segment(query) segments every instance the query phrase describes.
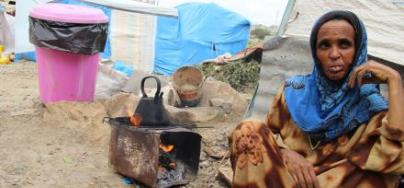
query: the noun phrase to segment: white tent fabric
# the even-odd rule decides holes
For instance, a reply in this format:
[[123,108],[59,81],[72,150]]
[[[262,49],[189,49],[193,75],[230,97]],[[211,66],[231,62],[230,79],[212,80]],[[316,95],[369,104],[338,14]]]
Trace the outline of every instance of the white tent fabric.
[[87,2],[94,3],[100,5],[106,6],[112,9],[112,18],[110,27],[111,31],[110,40],[111,38],[111,59],[115,61],[122,61],[126,64],[130,64],[136,70],[141,70],[145,72],[152,72],[154,68],[154,55],[155,41],[157,16],[163,16],[178,17],[178,12],[176,8],[167,8],[154,5],[156,4],[155,0],[143,0],[141,3],[133,0],[121,0],[117,1],[111,0],[84,0]]
[[0,10],[0,44],[4,45],[5,47],[5,53],[10,53],[14,51],[14,29],[13,31],[14,25],[14,17],[8,15]]
[[147,72],[152,72],[154,68],[154,53],[157,17],[150,15],[132,13],[118,10],[112,10],[111,30],[110,38],[111,42],[111,59],[114,61],[121,61],[132,66],[136,70],[141,70]]
[[344,10],[350,10],[359,16],[363,21],[367,29],[369,45],[369,54],[376,57],[404,66],[404,11],[403,2],[392,0],[380,0],[376,1],[360,0],[356,1],[346,0],[336,0],[332,1],[316,0],[296,0],[294,8],[289,18],[285,34],[293,36],[294,35],[304,36],[308,37],[312,27],[317,18],[328,11],[337,9]]
[[49,2],[52,0],[25,0],[23,1],[18,1],[16,4],[16,9],[17,11],[15,21],[15,36],[19,36],[15,38],[15,53],[21,53],[25,52],[34,51],[34,47],[29,41],[29,36],[28,32],[29,28],[28,17],[30,12],[36,5]]
[[145,14],[150,14],[154,15],[167,16],[178,17],[178,14],[177,9],[173,8],[168,8],[160,7],[152,5],[146,3],[138,2],[131,0],[121,0],[117,1],[115,0],[84,0],[84,1],[97,4],[106,6],[115,9]]

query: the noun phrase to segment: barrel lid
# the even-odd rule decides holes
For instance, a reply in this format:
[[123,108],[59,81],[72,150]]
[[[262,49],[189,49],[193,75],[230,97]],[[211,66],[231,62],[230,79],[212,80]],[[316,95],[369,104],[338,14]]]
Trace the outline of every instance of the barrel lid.
[[108,22],[108,18],[101,10],[94,8],[78,5],[63,4],[55,3],[50,3],[46,4],[41,4],[37,6],[30,12],[30,16],[34,18],[45,20],[61,22],[70,23],[81,23],[85,24],[98,23],[104,23]]

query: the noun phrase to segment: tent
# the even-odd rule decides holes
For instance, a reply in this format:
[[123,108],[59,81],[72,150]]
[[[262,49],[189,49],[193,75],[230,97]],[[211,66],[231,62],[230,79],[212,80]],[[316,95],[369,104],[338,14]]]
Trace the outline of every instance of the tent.
[[[148,72],[155,72],[167,75],[171,74],[177,67],[187,64],[199,63],[203,60],[212,58],[227,52],[234,53],[246,47],[247,42],[249,35],[249,21],[235,13],[213,4],[193,3],[179,6],[176,8],[169,8],[156,6],[157,2],[153,0],[138,2],[131,0],[121,0],[118,2],[111,0],[87,0],[83,1],[75,0],[54,0],[53,2],[72,4],[78,4],[100,8],[110,17],[110,30],[108,40],[102,57],[104,58],[122,62],[136,70]],[[28,15],[31,9],[37,4],[50,2],[50,0],[28,0],[23,3],[17,3],[16,35],[19,36],[16,40],[16,50],[17,58],[21,58],[25,57],[32,58],[34,49],[33,45],[29,43],[28,31]],[[196,49],[190,52],[190,48]],[[170,59],[165,55],[170,55]]]
[[153,72],[154,68],[156,25],[158,16],[178,17],[178,12],[176,8],[172,8],[157,6],[157,0],[143,0],[138,2],[134,0],[84,0],[87,2],[105,6],[111,9],[110,31],[111,49],[112,51],[110,60],[122,62],[136,70],[147,72]]
[[4,49],[5,53],[8,53],[13,51],[14,47],[14,33],[13,29],[14,25],[14,17],[11,16],[5,13],[5,9],[0,4],[0,44],[6,45],[5,46],[6,48]]
[[289,16],[289,23],[288,23],[285,31],[285,35],[290,36],[303,36],[308,37],[309,34],[314,21],[326,12],[335,9],[348,10],[353,12],[361,18],[365,25],[368,33],[369,53],[370,55],[404,66],[404,38],[399,34],[404,32],[404,26],[403,22],[404,18],[404,5],[402,1],[374,1],[360,1],[340,0],[334,1],[310,0],[300,0],[295,2],[295,4]]
[[[111,26],[112,58],[114,60],[135,61],[134,68],[150,72],[154,71],[161,74],[168,75],[172,74],[177,68],[182,66],[199,63],[206,59],[212,58],[227,52],[235,53],[245,48],[249,37],[250,24],[248,20],[236,13],[232,12],[213,3],[190,3],[181,5],[175,8],[169,8],[154,6],[146,6],[136,2],[125,0],[119,2],[115,2],[111,0],[85,0],[88,2],[104,5],[113,9]],[[148,16],[138,22],[146,26],[144,32],[138,33],[141,37],[134,36],[130,31],[137,31],[133,28],[140,28],[133,23],[128,22],[128,18],[124,18],[114,19],[120,15],[114,13],[114,11],[123,13],[120,10],[152,15],[158,15],[156,26],[153,17]],[[133,24],[132,30],[122,30],[123,24]],[[140,44],[136,46],[138,48],[133,48],[133,44]]]
[[396,69],[404,76],[404,38],[400,36],[404,35],[404,25],[402,21],[404,18],[404,9],[403,4],[396,1],[359,1],[339,0],[333,1],[311,0],[289,0],[283,19],[278,31],[277,36],[267,39],[264,44],[263,61],[261,65],[260,80],[254,98],[246,112],[245,117],[251,116],[262,119],[266,116],[270,107],[272,100],[280,85],[287,78],[294,75],[310,73],[313,67],[309,44],[309,35],[315,20],[328,11],[337,9],[344,10],[349,10],[357,14],[362,20],[366,27],[368,35],[368,45],[369,57]]
[[219,6],[213,3],[188,3],[177,6],[179,13],[179,18],[158,17],[155,51],[155,72],[170,76],[178,67],[200,63],[204,60],[214,58],[227,52],[229,52],[233,54],[245,48],[249,39],[250,23],[247,19],[237,14]]

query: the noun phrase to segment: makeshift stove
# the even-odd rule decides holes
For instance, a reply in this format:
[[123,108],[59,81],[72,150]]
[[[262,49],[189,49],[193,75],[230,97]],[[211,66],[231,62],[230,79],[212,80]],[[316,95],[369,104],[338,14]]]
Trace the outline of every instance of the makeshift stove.
[[[153,187],[168,187],[186,184],[193,180],[197,174],[199,163],[201,136],[193,132],[188,129],[173,125],[147,126],[142,125],[140,120],[127,117],[109,118],[111,126],[110,157],[110,163],[117,172],[123,175],[133,178],[147,186]],[[138,127],[131,125],[135,123]]]

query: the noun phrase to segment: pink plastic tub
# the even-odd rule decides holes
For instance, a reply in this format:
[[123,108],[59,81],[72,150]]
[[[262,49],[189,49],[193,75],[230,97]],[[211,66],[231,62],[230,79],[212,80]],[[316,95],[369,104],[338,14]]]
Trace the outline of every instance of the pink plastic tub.
[[36,47],[37,62],[40,94],[40,100],[44,103],[54,102],[63,100],[70,101],[92,101],[94,97],[99,54],[91,55],[82,55],[59,51],[40,47]]
[[[40,95],[40,100],[44,103],[54,102],[63,100],[68,101],[92,101],[94,97],[97,71],[98,69],[99,54],[98,53],[91,55],[78,54],[55,50],[48,48],[36,46],[37,63]],[[104,23],[108,22],[108,19],[102,11],[97,9],[77,5],[55,4],[45,4],[35,7],[30,14],[31,17],[43,20],[71,23],[89,24]]]

